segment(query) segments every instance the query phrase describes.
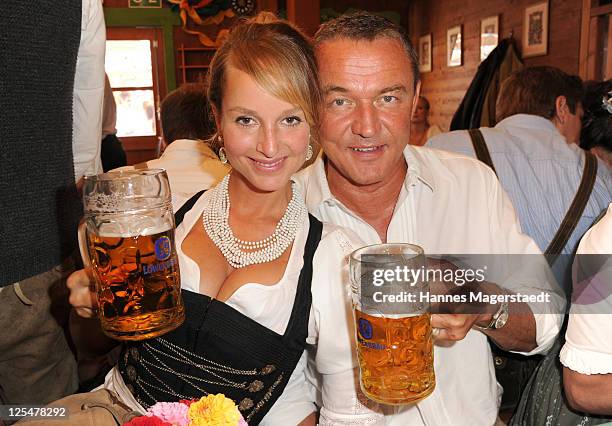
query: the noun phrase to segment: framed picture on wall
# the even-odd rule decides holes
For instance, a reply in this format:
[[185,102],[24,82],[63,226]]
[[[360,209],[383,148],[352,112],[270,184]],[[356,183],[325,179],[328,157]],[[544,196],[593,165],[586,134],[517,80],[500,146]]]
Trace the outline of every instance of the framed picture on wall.
[[456,67],[462,65],[462,29],[461,25],[460,25],[447,29],[447,67]]
[[498,44],[499,36],[499,15],[494,15],[481,20],[480,49],[480,60],[483,61]]
[[522,55],[523,58],[543,55],[547,55],[548,39],[548,1],[544,1],[539,3],[528,6],[525,10],[523,26]]
[[419,71],[423,73],[432,71],[432,33],[419,37],[418,47],[419,59]]

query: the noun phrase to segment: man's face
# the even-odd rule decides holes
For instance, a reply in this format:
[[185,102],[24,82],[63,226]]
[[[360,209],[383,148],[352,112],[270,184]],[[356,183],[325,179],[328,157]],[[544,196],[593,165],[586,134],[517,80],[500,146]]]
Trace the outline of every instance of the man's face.
[[403,160],[403,150],[409,140],[411,119],[415,96],[410,60],[399,40],[388,38],[380,38],[373,41],[357,41],[341,38],[324,42],[317,47],[316,54],[324,96],[324,104],[321,131],[321,144],[333,167],[354,185],[369,185],[388,182],[397,173],[404,173]]

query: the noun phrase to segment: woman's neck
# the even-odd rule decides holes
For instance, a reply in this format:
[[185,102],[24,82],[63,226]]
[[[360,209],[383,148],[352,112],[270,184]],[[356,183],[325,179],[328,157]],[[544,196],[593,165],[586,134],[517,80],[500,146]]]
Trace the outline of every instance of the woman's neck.
[[411,132],[419,133],[420,134],[424,132],[429,128],[429,125],[426,120],[421,122],[416,122],[411,123]]
[[232,214],[236,214],[242,217],[249,217],[255,219],[264,219],[269,217],[271,220],[278,221],[282,217],[286,210],[288,204],[292,197],[292,185],[290,180],[282,189],[274,191],[262,191],[256,188],[245,179],[239,172],[233,171],[230,176],[228,188]]

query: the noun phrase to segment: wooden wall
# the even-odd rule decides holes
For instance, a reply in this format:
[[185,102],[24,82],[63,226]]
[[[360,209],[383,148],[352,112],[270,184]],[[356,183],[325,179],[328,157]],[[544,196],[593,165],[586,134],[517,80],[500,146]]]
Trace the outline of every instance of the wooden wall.
[[[480,20],[495,14],[500,14],[500,38],[505,38],[512,32],[520,49],[522,36],[524,8],[536,2],[535,0],[415,0],[411,5],[409,24],[410,33],[416,47],[419,36],[433,33],[432,72],[422,74],[422,93],[430,100],[431,108],[430,121],[447,130],[453,115],[471,82],[480,62]],[[549,0],[549,34],[548,55],[542,56],[524,59],[526,66],[546,65],[555,66],[569,73],[578,74],[582,0]],[[463,63],[461,67],[450,68],[446,67],[446,32],[448,28],[456,25],[463,25]]]

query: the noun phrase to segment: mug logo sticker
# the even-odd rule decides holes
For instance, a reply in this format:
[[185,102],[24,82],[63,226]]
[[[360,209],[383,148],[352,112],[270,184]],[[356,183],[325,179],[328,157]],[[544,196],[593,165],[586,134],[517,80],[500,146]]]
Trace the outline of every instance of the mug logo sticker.
[[171,245],[170,240],[167,236],[162,236],[155,241],[155,252],[157,259],[161,261],[165,260],[169,258],[171,254]]
[[359,332],[364,339],[371,339],[373,334],[373,329],[371,324],[367,319],[361,318],[360,318],[358,323],[359,331]]

